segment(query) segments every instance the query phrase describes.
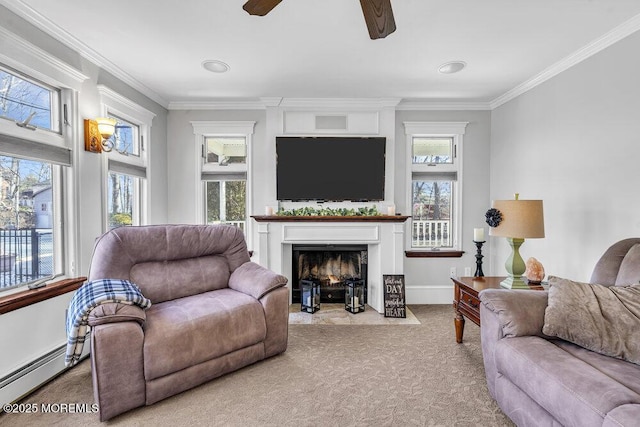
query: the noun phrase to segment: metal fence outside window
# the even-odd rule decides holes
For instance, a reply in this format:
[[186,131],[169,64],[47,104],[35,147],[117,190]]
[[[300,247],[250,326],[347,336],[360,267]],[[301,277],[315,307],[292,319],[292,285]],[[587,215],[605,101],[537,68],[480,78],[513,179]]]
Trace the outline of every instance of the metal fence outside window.
[[27,228],[25,229],[0,229],[0,288],[4,288],[35,280],[53,275],[53,234],[51,229],[43,229]]

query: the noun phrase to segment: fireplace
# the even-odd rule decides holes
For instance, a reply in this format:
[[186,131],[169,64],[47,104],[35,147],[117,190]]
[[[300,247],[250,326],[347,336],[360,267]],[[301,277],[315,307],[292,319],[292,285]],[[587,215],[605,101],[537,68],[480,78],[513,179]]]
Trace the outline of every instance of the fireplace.
[[[321,303],[345,303],[345,281],[349,279],[364,279],[366,288],[368,262],[367,257],[367,245],[334,245],[292,245],[292,303],[300,303],[300,280],[317,280],[320,284]],[[365,291],[365,304],[367,296]]]

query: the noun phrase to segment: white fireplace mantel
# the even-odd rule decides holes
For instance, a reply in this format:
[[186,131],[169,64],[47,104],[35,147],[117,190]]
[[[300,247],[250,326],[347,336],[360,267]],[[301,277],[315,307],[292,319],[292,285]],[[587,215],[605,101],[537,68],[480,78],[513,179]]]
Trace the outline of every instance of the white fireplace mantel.
[[291,290],[292,276],[292,246],[299,244],[366,244],[368,249],[368,270],[367,285],[368,305],[380,313],[383,313],[383,293],[382,278],[383,274],[404,274],[404,233],[406,217],[395,216],[363,217],[352,218],[348,217],[314,218],[298,218],[255,216],[258,231],[257,262],[288,278],[289,282],[288,286]]

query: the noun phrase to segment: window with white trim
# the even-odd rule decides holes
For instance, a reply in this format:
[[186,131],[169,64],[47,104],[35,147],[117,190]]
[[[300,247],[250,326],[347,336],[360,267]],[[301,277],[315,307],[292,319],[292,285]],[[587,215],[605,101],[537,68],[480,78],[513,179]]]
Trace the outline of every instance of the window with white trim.
[[104,86],[99,86],[104,116],[116,119],[115,131],[112,137],[113,149],[105,154],[106,164],[105,190],[106,204],[106,229],[113,229],[121,226],[138,225],[143,225],[147,223],[147,200],[148,152],[145,143],[148,139],[153,118],[155,114]]
[[64,260],[62,224],[63,206],[61,196],[65,188],[64,169],[71,167],[71,151],[62,132],[61,113],[71,101],[70,90],[55,87],[0,65],[0,163],[0,291],[64,273]]
[[202,154],[199,160],[200,180],[203,191],[202,207],[200,207],[202,218],[201,222],[208,224],[232,224],[242,229],[246,237],[250,239],[248,216],[250,211],[249,203],[250,199],[250,144],[255,122],[192,122],[196,136],[196,141]]
[[466,123],[450,122],[404,122],[407,139],[408,167],[409,196],[411,217],[411,230],[409,247],[415,250],[440,248],[447,249],[459,249],[461,245],[459,240],[461,224],[462,139],[465,131]]
[[225,136],[220,135],[204,137],[204,146],[205,154],[202,169],[202,178],[205,184],[206,224],[231,224],[237,226],[245,232],[247,221],[247,205],[246,201],[247,179],[247,143],[246,136]]
[[0,118],[14,121],[26,128],[36,128],[48,130],[58,133],[60,132],[60,90],[44,83],[12,71],[8,68],[0,66]]

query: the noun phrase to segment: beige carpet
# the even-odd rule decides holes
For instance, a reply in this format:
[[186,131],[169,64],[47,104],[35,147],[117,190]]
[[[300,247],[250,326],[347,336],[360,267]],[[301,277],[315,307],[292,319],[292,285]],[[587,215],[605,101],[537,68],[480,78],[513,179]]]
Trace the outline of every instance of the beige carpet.
[[380,325],[403,324],[420,324],[420,322],[411,311],[408,307],[406,311],[406,318],[388,318],[379,313],[369,306],[365,306],[365,311],[353,314],[345,310],[344,304],[333,304],[322,303],[319,311],[314,313],[300,312],[300,304],[294,304],[290,305],[289,316],[289,324],[314,324],[337,325]]
[[[148,407],[135,409],[105,424],[99,423],[97,414],[0,414],[0,426],[155,426],[442,426],[513,426],[489,395],[485,384],[478,326],[467,321],[464,344],[455,344],[452,309],[450,305],[410,306],[420,325],[290,325],[289,347],[285,353],[253,365]],[[21,402],[30,404],[93,403],[90,364],[85,360]]]

